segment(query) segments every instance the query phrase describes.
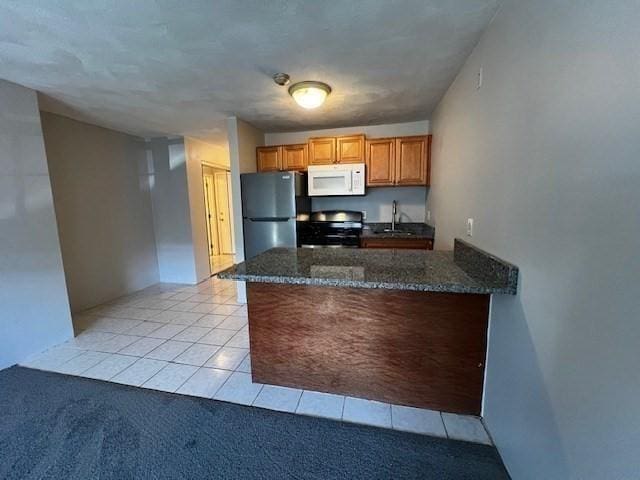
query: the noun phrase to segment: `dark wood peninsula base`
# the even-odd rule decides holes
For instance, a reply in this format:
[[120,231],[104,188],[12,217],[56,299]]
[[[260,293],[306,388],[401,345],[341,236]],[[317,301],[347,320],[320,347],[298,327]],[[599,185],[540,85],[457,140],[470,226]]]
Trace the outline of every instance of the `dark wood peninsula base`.
[[257,382],[354,396],[398,404],[457,413],[480,415],[486,350],[489,304],[489,294],[440,293],[404,290],[375,289],[249,282],[247,286],[250,342],[253,380]]

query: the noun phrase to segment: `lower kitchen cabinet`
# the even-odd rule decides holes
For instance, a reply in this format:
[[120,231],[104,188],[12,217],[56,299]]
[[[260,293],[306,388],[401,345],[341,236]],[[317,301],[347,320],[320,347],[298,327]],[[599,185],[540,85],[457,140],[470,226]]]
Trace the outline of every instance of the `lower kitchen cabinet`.
[[433,250],[433,239],[413,238],[379,238],[365,237],[360,239],[360,246],[363,248],[375,248],[398,249],[418,249]]

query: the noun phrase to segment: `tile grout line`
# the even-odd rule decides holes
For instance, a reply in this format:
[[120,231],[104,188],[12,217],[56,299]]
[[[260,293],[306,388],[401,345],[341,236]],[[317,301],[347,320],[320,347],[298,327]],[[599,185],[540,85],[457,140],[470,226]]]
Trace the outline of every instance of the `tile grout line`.
[[233,374],[235,372],[231,372],[229,375],[221,385],[217,388],[212,397],[209,398],[213,400],[215,399],[215,395],[224,387],[229,380]]
[[[252,401],[250,405],[250,406],[254,406],[256,400],[257,400],[265,386],[265,384],[261,384],[261,386],[256,396]],[[263,408],[261,407],[256,407],[259,408]],[[251,375],[250,373],[249,375]],[[253,384],[253,381],[252,382]]]
[[[126,370],[133,365],[138,362],[139,358],[137,357],[132,357],[134,356],[131,357],[136,359],[130,364],[117,372],[113,375],[109,377],[106,381],[110,381],[109,382],[118,375]],[[122,354],[124,356],[128,356],[123,354]]]
[[[117,320],[136,320],[141,322],[137,325],[131,327],[120,333],[116,333],[115,335],[126,335],[129,331],[134,329],[142,323],[146,322],[161,323],[164,325],[185,325],[185,324],[176,324],[171,321],[167,322],[161,322],[155,321],[157,314],[147,319],[132,319],[127,317],[123,318],[115,318],[106,316],[102,318],[111,318]],[[161,313],[169,311],[178,313],[202,313],[200,312],[190,312],[192,311],[184,312],[180,311],[170,310],[171,307],[163,310],[158,310],[159,313]],[[205,316],[209,314],[203,314],[192,323],[185,326],[185,329],[192,326]],[[232,314],[226,315],[221,323],[227,320],[228,317],[233,315]],[[178,332],[174,337],[178,335],[178,334],[182,332]],[[137,307],[130,307],[133,308],[139,308]],[[105,332],[108,333],[114,333],[112,332]],[[162,328],[161,326],[157,329]],[[198,303],[203,303],[202,301]],[[150,310],[155,310],[154,308]],[[212,328],[217,328],[216,326]],[[143,336],[146,337],[146,335]]]
[[165,365],[150,377],[142,382],[139,386],[141,388],[147,388],[143,386],[151,380],[163,370],[168,366],[166,365]]
[[304,395],[305,390],[303,389],[301,389],[301,392],[297,402],[296,405],[295,410],[294,408],[293,413],[297,413],[301,400],[303,393]]
[[[96,366],[104,361],[112,355],[114,355],[111,353],[107,353],[108,356],[105,358],[104,358],[93,365],[90,366],[80,372],[75,376],[77,376],[81,377],[83,374],[92,368]],[[107,352],[94,352],[97,353],[105,353]]]
[[190,378],[196,373],[194,372],[182,383],[174,390],[172,391],[160,390],[152,389],[147,387],[143,387],[145,384],[157,376],[171,364],[177,365],[181,365],[183,364],[178,364],[168,361],[167,360],[167,365],[164,366],[153,375],[142,383],[140,387],[149,389],[150,390],[162,391],[170,393],[174,393]]
[[170,393],[177,393],[180,388],[181,388],[199,371],[200,367],[196,367],[196,370],[186,379],[172,392]]
[[489,439],[490,443],[491,446],[495,446],[495,444],[492,436],[489,430],[485,424],[484,417],[478,417],[483,428]]
[[439,415],[441,419],[442,423],[443,424],[446,436],[447,439],[451,439],[450,438],[447,427],[446,426],[446,422],[445,424],[444,418],[442,414],[442,411],[439,411]]
[[[55,367],[53,368],[60,368],[62,367],[72,360],[76,359],[82,355],[83,355],[91,350],[79,349],[78,350],[78,354],[75,355],[64,361]],[[43,354],[57,347],[58,346],[55,346],[50,349],[44,352],[43,353]],[[56,373],[61,373],[54,370],[43,370],[46,371],[52,371]],[[73,348],[71,347],[64,347],[67,348]]]

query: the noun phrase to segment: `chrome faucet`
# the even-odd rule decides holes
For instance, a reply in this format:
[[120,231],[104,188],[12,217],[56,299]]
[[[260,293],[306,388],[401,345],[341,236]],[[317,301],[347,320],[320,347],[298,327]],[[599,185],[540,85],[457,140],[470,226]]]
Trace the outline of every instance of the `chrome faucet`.
[[392,206],[392,215],[391,230],[392,232],[395,231],[396,220],[397,206],[397,202],[394,200],[393,199]]

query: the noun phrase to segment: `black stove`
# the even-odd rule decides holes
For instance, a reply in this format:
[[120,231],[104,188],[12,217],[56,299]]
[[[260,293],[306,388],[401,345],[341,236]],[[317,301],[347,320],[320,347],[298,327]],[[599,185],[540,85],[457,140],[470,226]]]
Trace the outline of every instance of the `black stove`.
[[311,213],[307,230],[300,236],[300,246],[304,248],[321,248],[325,247],[334,248],[355,248],[359,247],[362,228],[362,212],[352,211],[342,211],[333,210],[329,211],[320,211]]

